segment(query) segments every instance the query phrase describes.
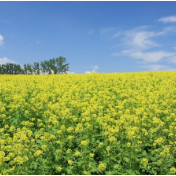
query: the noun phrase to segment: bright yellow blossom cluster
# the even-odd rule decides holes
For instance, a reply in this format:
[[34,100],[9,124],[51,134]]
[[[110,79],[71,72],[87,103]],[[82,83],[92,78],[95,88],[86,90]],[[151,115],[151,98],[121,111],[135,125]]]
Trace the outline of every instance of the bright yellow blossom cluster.
[[175,174],[176,130],[176,71],[161,71],[159,72],[119,73],[98,74],[60,75],[0,75],[0,174],[21,175],[54,175],[63,174],[70,175],[93,174],[124,175],[128,174],[137,175],[154,175],[158,174],[163,175]]

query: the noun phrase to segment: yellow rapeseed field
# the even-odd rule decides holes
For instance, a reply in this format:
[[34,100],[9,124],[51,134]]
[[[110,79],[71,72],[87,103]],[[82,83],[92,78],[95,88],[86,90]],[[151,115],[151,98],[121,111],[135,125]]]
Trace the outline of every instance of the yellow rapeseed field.
[[0,174],[32,175],[55,174],[72,174],[76,175],[80,174],[106,174],[110,175],[138,174],[176,174],[176,71],[168,72],[115,73],[100,74],[66,75],[0,75]]

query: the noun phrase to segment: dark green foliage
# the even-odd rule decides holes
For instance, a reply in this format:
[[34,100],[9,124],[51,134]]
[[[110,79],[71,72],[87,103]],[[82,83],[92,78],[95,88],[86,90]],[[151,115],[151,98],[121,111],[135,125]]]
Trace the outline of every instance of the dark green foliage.
[[19,64],[9,63],[4,64],[0,65],[0,74],[24,74],[24,71]]
[[34,61],[34,65],[29,64],[25,64],[24,63],[23,68],[18,64],[10,63],[8,63],[0,65],[0,74],[35,74],[39,75],[40,74],[60,74],[64,73],[66,74],[69,69],[69,63],[65,64],[66,60],[66,58],[59,56],[61,57],[51,59],[47,61],[47,60],[42,61],[41,63],[35,62]]

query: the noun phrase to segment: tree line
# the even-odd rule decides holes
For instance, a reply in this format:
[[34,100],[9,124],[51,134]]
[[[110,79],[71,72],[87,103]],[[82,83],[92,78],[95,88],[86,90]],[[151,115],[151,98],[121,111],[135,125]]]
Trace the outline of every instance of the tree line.
[[0,64],[0,74],[39,74],[61,74],[65,73],[66,74],[69,69],[69,65],[70,64],[66,63],[66,58],[60,56],[60,57],[42,61],[40,63],[38,62],[34,62],[34,64],[25,64],[22,66],[18,64],[12,63]]

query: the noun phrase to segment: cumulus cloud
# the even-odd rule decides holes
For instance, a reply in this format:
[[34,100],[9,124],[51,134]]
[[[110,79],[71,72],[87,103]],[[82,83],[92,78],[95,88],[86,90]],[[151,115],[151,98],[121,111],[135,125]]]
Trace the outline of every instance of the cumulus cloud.
[[167,27],[160,31],[159,32],[149,31],[147,26],[141,26],[143,27],[138,27],[131,30],[125,31],[124,33],[125,35],[124,42],[131,47],[141,49],[149,49],[153,47],[157,47],[160,46],[157,42],[153,41],[154,37],[160,36],[165,34],[171,31],[172,31],[176,30],[172,27]]
[[129,43],[134,46],[137,47],[144,49],[154,46],[159,46],[154,42],[149,39],[155,35],[153,34],[155,33],[146,31],[142,31],[140,32],[132,33],[128,33],[127,36],[131,36],[131,41]]
[[6,57],[2,58],[0,58],[0,64],[12,63],[16,63],[16,62],[11,60]]
[[93,72],[89,71],[86,71],[85,74],[91,74]]
[[131,50],[126,50],[122,51],[122,54],[127,55],[135,59],[141,59],[145,62],[143,63],[151,63],[158,62],[164,58],[167,58],[175,55],[175,53],[172,53],[161,51],[146,52]]
[[[176,52],[170,51],[165,50],[161,49],[165,44],[160,42],[159,44],[157,38],[158,37],[163,37],[164,35],[167,36],[166,34],[171,34],[176,31],[175,27],[173,26],[169,26],[159,30],[151,30],[151,27],[147,26],[138,26],[140,27],[132,28],[134,29],[124,31],[121,36],[122,46],[126,48],[125,51],[123,48],[121,51],[115,52],[110,56],[126,56],[133,59],[139,60],[142,65],[142,67],[145,67],[155,71],[160,70],[175,70],[171,68],[170,69],[167,65],[163,65],[157,64],[161,61],[176,63]],[[173,49],[176,49],[176,47],[172,46]],[[154,65],[149,65],[149,64],[153,64]]]
[[153,65],[147,65],[143,67],[150,69],[148,70],[157,71],[161,71],[159,70],[166,71],[172,71],[176,70],[176,69],[170,68],[169,66],[165,65],[160,65],[157,64]]
[[3,41],[4,38],[1,34],[0,37],[0,46],[3,45],[4,42]]
[[174,56],[169,58],[168,61],[172,63],[176,64],[176,53]]
[[160,21],[164,23],[169,23],[176,22],[176,16],[170,16],[168,17],[164,17],[157,20]]
[[97,72],[95,71],[99,68],[96,64],[95,66],[90,66],[92,67],[92,71],[86,71],[85,74],[91,74],[93,72]]

